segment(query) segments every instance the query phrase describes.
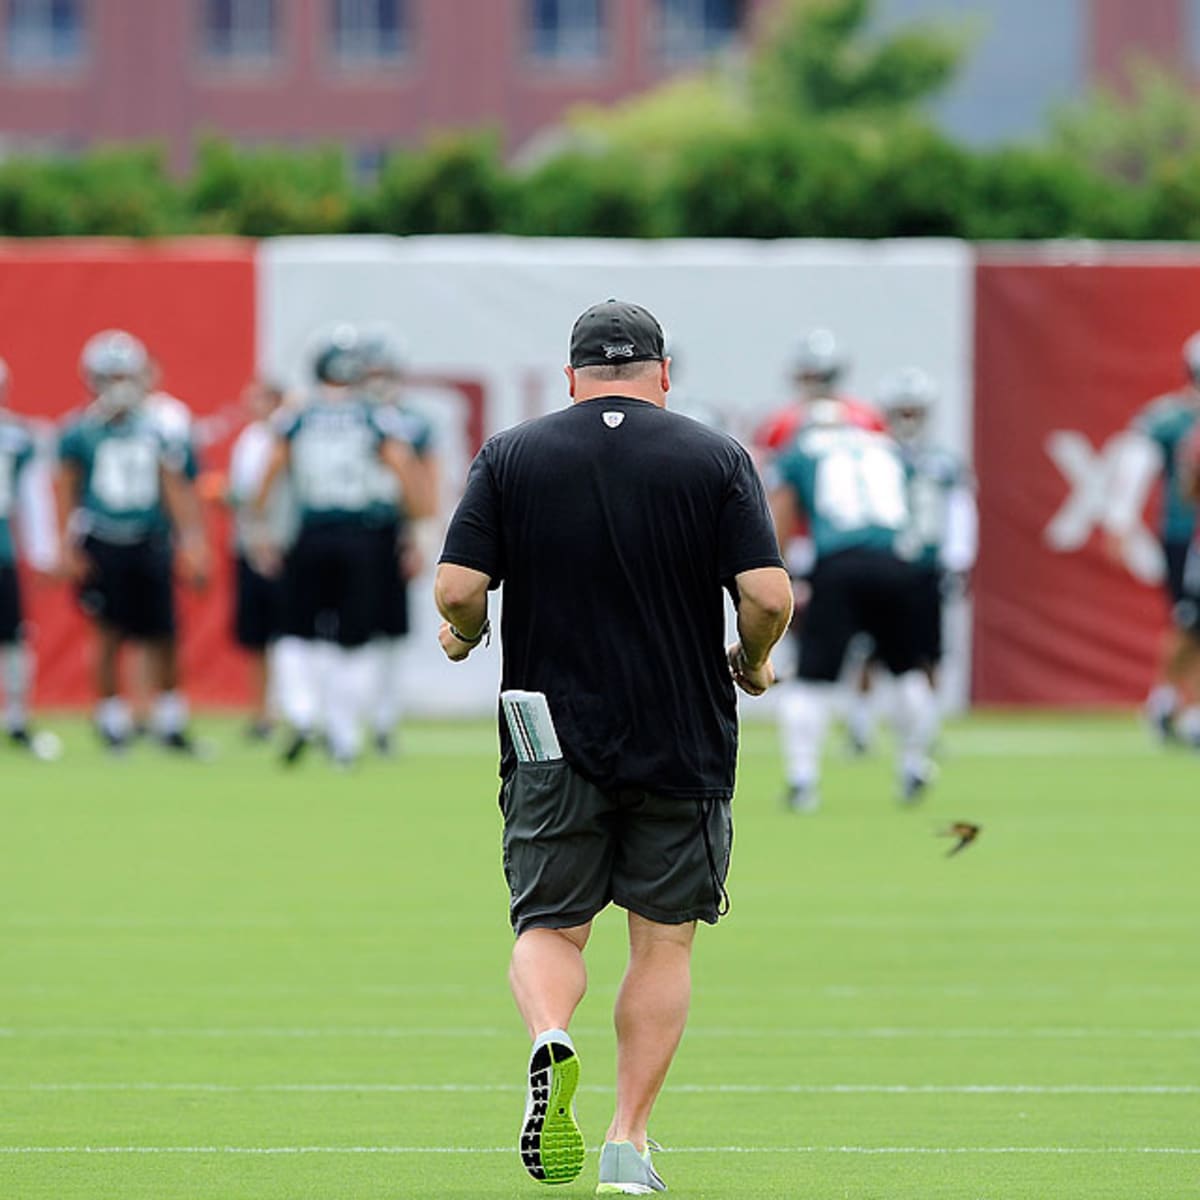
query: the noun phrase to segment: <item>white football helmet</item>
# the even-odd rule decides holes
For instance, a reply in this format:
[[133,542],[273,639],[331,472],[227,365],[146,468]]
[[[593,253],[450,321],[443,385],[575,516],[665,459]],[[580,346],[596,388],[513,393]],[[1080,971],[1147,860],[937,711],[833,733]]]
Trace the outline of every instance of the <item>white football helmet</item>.
[[880,388],[879,399],[889,430],[899,442],[908,443],[918,440],[926,430],[930,413],[937,399],[937,388],[932,378],[920,368],[906,367],[886,378]]
[[845,358],[832,332],[826,329],[815,329],[806,333],[801,340],[794,358],[793,373],[798,379],[817,382],[827,386],[833,385],[844,372],[846,365]]
[[1191,381],[1200,387],[1200,330],[1188,338],[1183,347],[1183,356],[1188,375]]
[[148,390],[151,372],[150,358],[145,346],[138,338],[123,330],[113,329],[94,334],[84,346],[80,358],[80,371],[89,389],[106,409],[113,412],[128,411],[144,400]]

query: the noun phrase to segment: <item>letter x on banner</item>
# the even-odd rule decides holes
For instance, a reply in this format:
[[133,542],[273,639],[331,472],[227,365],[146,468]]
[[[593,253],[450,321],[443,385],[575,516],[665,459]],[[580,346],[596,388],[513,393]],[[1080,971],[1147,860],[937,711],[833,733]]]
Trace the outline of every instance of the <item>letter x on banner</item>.
[[[1153,480],[1122,481],[1118,466],[1136,439],[1128,430],[1132,418],[1150,399],[1184,384],[1181,345],[1200,325],[1200,258],[1148,261],[1109,256],[1090,266],[1053,263],[1031,251],[1030,258],[984,257],[977,272],[975,450],[981,502],[981,556],[975,582],[974,699],[983,703],[1069,705],[1137,702],[1151,683],[1169,607],[1161,593],[1162,557],[1156,531],[1158,500]],[[1130,533],[1117,555],[1104,535],[1128,518]]]

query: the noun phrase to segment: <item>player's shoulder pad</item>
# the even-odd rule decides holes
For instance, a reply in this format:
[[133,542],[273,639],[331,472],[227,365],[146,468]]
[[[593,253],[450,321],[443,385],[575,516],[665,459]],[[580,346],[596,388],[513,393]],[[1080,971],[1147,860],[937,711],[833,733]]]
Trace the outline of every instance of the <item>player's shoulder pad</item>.
[[1132,426],[1152,436],[1165,426],[1177,420],[1184,406],[1181,396],[1176,392],[1169,392],[1157,396],[1144,405],[1134,416]]
[[428,440],[428,425],[422,417],[410,411],[389,405],[374,408],[372,411],[374,422],[385,437],[402,441],[415,446]]
[[268,417],[266,422],[267,428],[272,437],[287,439],[294,435],[302,422],[305,409],[301,407],[284,406],[279,408]]
[[959,455],[944,446],[934,446],[929,448],[922,457],[921,466],[924,472],[935,478],[939,482],[947,486],[952,486],[969,481],[970,472],[964,459]]

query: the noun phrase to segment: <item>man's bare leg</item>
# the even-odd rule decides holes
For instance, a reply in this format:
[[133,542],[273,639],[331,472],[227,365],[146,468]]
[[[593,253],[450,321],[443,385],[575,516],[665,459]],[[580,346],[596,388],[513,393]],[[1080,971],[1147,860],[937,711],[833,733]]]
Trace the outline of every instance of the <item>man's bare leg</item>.
[[690,959],[696,924],[663,925],[629,913],[630,961],[618,994],[614,1015],[618,1046],[616,1111],[606,1139],[611,1142],[630,1141],[640,1153],[646,1149],[647,1126],[654,1103],[664,1082],[685,1027],[691,992]]
[[566,1028],[586,989],[586,973],[582,953],[590,933],[590,923],[565,929],[533,929],[519,935],[513,950],[509,976],[513,995],[533,1041],[529,1063],[525,1114],[518,1146],[523,1165],[534,1179],[550,1184],[570,1182],[579,1176],[585,1157],[585,1143],[573,1111],[573,1098],[579,1082],[579,1061]]
[[247,653],[250,694],[252,706],[252,726],[257,731],[266,731],[271,723],[270,700],[268,686],[268,675],[267,654],[263,651],[251,651]]
[[118,631],[104,624],[97,624],[97,653],[95,661],[95,684],[98,697],[103,700],[117,696],[119,692],[118,664],[122,637]]
[[591,922],[584,925],[563,929],[535,928],[522,933],[517,939],[512,952],[509,977],[515,1001],[532,1039],[551,1029],[565,1030],[586,989],[587,980],[583,954],[591,929]]

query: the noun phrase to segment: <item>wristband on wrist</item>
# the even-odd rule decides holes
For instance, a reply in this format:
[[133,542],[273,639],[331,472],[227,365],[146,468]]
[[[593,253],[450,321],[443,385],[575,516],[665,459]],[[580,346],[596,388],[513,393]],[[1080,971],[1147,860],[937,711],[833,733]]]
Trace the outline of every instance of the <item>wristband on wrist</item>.
[[736,657],[736,668],[739,673],[753,672],[761,669],[761,663],[759,667],[751,667],[744,645],[739,642],[738,651]]
[[491,630],[490,619],[486,618],[478,634],[474,637],[470,637],[464,634],[451,622],[449,628],[450,633],[459,641],[469,646],[476,646],[490,635]]

